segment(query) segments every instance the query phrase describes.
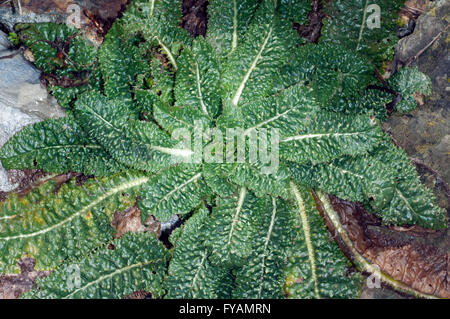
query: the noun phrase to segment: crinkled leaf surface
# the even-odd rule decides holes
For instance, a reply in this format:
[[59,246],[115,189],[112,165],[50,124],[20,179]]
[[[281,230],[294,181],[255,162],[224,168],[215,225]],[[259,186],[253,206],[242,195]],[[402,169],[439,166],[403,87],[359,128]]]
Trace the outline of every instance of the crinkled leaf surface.
[[76,262],[66,264],[58,269],[49,276],[37,282],[37,288],[22,296],[26,298],[53,299],[78,299],[85,298],[104,299],[121,298],[139,289],[149,291],[156,297],[163,293],[162,282],[166,271],[167,251],[156,239],[152,234],[144,233],[129,233],[112,243],[114,250],[104,246],[93,253],[82,258]]
[[[406,154],[393,146],[381,129],[381,123],[386,117],[385,105],[394,99],[396,92],[403,97],[395,108],[403,112],[414,109],[413,94],[429,94],[429,80],[414,68],[403,69],[387,81],[392,91],[380,89],[373,70],[392,53],[394,18],[399,2],[388,0],[374,1],[383,9],[381,30],[366,28],[368,1],[340,0],[325,4],[328,14],[319,44],[306,44],[293,31],[292,22],[305,23],[310,3],[300,0],[275,0],[210,1],[208,5],[208,29],[206,37],[191,38],[181,26],[181,0],[135,0],[113,25],[100,49],[90,46],[73,30],[49,24],[23,28],[24,44],[34,47],[37,66],[66,80],[77,81],[74,71],[87,75],[90,82],[71,87],[52,85],[52,91],[68,111],[68,118],[46,121],[26,128],[7,143],[0,152],[2,163],[9,168],[40,168],[53,173],[80,172],[104,177],[81,183],[72,180],[53,193],[54,182],[50,181],[25,196],[13,195],[0,206],[0,271],[15,272],[20,257],[31,256],[37,260],[37,268],[55,270],[51,276],[41,281],[29,296],[48,298],[121,297],[138,289],[149,291],[156,297],[179,298],[345,298],[358,296],[360,276],[349,271],[350,264],[331,237],[312,201],[310,189],[322,190],[364,204],[387,225],[415,224],[434,229],[446,228],[446,212],[437,206],[431,192],[422,185]],[[145,223],[153,218],[163,222],[178,214],[182,225],[170,235],[171,249],[164,248],[150,235],[139,233],[126,234],[114,242],[111,215],[136,204]],[[74,267],[80,271],[80,280],[70,281]],[[62,43],[67,50],[57,52]],[[371,271],[375,268],[366,265],[363,269]]]

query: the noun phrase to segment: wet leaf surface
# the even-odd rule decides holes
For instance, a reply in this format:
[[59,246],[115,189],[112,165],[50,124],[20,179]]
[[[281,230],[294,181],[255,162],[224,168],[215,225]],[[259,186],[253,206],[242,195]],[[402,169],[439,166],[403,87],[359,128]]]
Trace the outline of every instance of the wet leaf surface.
[[[367,213],[360,204],[345,201],[331,196],[331,202],[338,213],[345,228],[361,253],[388,274],[418,290],[450,299],[450,289],[448,284],[450,235],[448,231],[431,231],[415,227],[387,227],[371,214]],[[443,102],[447,93],[432,93],[439,98],[430,102],[431,106],[426,106],[413,113],[413,117],[405,115],[400,119],[391,121],[388,130],[394,132],[394,136],[405,136],[399,143],[411,153],[424,154],[421,158],[432,162],[439,161],[438,168],[446,178],[448,174],[448,160],[446,165],[444,159],[435,160],[436,153],[444,151],[447,139],[445,121],[448,108],[448,100]],[[126,0],[98,0],[88,1],[78,0],[74,2],[88,10],[84,18],[89,27],[96,32],[105,32],[123,9]],[[0,298],[16,298],[31,288],[35,279],[48,273],[34,271],[34,261],[30,259],[21,260],[21,274],[0,276]],[[204,35],[206,31],[206,0],[185,0],[183,4],[183,16],[182,25],[193,36]],[[146,227],[142,224],[140,211],[134,206],[122,212],[116,212],[112,224],[117,230],[116,239],[129,231],[139,231]],[[69,2],[56,0],[22,0],[24,6],[27,10],[43,14],[53,12],[65,13]],[[10,172],[11,181],[19,184],[18,193],[26,193],[35,186],[36,182],[46,174],[42,171],[28,170]],[[424,141],[422,149],[416,141],[421,139],[416,136],[424,136],[423,131],[431,130],[437,126],[432,123],[438,123],[437,135],[444,138],[431,142],[433,149]],[[427,184],[437,188],[442,187],[424,169],[421,176]],[[129,299],[147,299],[150,295],[144,291],[138,291],[124,298]],[[423,124],[424,120],[414,120],[416,115],[424,112],[434,114],[428,123]],[[160,232],[159,222],[149,220],[151,231]],[[440,191],[441,203],[448,204],[448,195]],[[439,53],[432,53],[429,58],[424,54],[424,63],[430,63],[430,59]],[[73,176],[64,175],[59,177],[63,183]],[[0,193],[0,201],[5,199],[8,193]],[[422,65],[424,71],[435,72]],[[423,1],[419,0],[421,11],[423,8]],[[321,17],[317,16],[316,23],[320,22]],[[424,137],[434,135],[434,131]],[[314,36],[306,33],[305,37]],[[414,126],[414,121],[419,123]],[[412,125],[411,129],[404,133]],[[409,132],[416,130],[414,134]],[[77,177],[82,181],[83,177]]]

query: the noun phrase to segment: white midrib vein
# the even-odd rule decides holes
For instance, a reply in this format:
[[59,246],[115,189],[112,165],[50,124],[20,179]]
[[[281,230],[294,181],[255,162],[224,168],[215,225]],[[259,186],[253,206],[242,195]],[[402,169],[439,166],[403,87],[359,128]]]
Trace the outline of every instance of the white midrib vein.
[[149,177],[142,177],[131,182],[127,182],[113,188],[107,192],[104,193],[99,197],[88,205],[58,223],[46,228],[39,231],[27,234],[5,237],[0,237],[0,241],[6,241],[33,237],[41,235],[59,227],[69,222],[75,218],[88,211],[107,198],[119,192],[121,192],[127,189],[141,185],[149,181]]
[[208,117],[209,115],[206,106],[204,103],[203,96],[201,89],[201,81],[199,67],[197,61],[195,64],[196,68],[197,85],[199,100],[203,111]]
[[114,126],[111,122],[107,121],[104,117],[99,114],[92,108],[87,106],[87,107],[91,112],[91,113],[105,123],[106,123],[106,125],[119,132],[122,133],[122,131]]
[[[190,127],[194,128],[195,126],[194,124],[187,121],[185,121],[181,118],[179,118],[174,115],[176,113],[166,112],[164,111],[157,106],[159,105],[154,105],[154,112],[156,115],[156,110],[159,110],[160,113],[165,114],[163,115],[169,117],[173,120],[178,122],[182,124],[186,127]],[[155,117],[156,119],[156,116]]]
[[363,16],[360,28],[359,33],[356,50],[359,50],[360,43],[362,39],[363,29],[364,31],[366,20],[366,12],[369,0],[366,0],[365,5],[363,11]]
[[178,69],[176,61],[174,57],[171,52],[166,46],[160,39],[160,38],[156,36],[156,41],[157,39],[158,43],[166,53],[168,58],[172,64],[176,72],[177,68]]
[[332,164],[329,164],[329,166],[336,168],[336,169],[341,171],[345,174],[347,174],[352,175],[361,179],[365,178],[363,177],[365,176],[360,175],[344,169],[336,166]]
[[250,67],[247,71],[232,100],[233,105],[237,106],[239,102],[241,96],[246,84],[249,79],[252,72],[253,72],[262,56],[262,54],[272,34],[273,28],[274,27],[271,27],[258,53],[252,63]]
[[194,277],[192,281],[191,288],[195,287],[195,284],[198,278],[198,276],[203,265],[206,260],[207,255],[206,250],[203,254],[202,258],[199,264],[198,264],[196,272]]
[[286,142],[294,140],[296,141],[305,139],[314,138],[328,137],[332,136],[336,137],[345,136],[349,136],[361,134],[365,132],[366,131],[361,132],[343,133],[324,133],[310,134],[300,135],[288,137],[280,141],[282,142]]
[[201,177],[202,173],[198,173],[189,179],[185,181],[181,184],[176,187],[169,192],[162,198],[158,201],[158,205],[166,200],[173,194],[176,192],[177,192],[192,182],[193,182],[199,178]]
[[242,209],[243,204],[246,196],[246,188],[244,187],[242,187],[240,191],[240,193],[237,207],[234,215],[233,218],[230,231],[229,233],[227,245],[230,245],[232,237],[234,230],[235,225],[238,221],[239,219],[239,215]]
[[118,269],[117,270],[113,272],[100,277],[97,279],[93,281],[88,283],[82,287],[78,288],[68,295],[63,298],[67,299],[79,292],[86,289],[91,286],[109,278],[113,277],[118,274],[125,272],[134,268],[138,268],[139,267],[144,266],[162,261],[163,260],[159,259],[157,260],[153,260],[134,264]]
[[78,144],[71,144],[69,145],[59,145],[49,146],[38,148],[33,149],[30,153],[39,150],[60,149],[58,148],[80,148],[87,149],[85,148],[96,149],[101,149],[103,148],[99,145],[90,144],[86,145]]
[[417,215],[416,211],[414,210],[408,201],[404,196],[402,192],[397,188],[396,187],[396,191],[401,199],[405,202],[406,206],[416,215]]
[[290,182],[291,189],[296,201],[302,222],[302,226],[306,244],[311,268],[311,273],[314,284],[316,298],[320,298],[317,275],[316,272],[316,266],[314,250],[312,243],[311,235],[310,230],[310,226],[308,221],[308,217],[306,213],[306,209],[304,201],[296,185],[292,182]]
[[[154,36],[161,47],[166,53],[168,58],[172,64],[175,70],[177,70],[177,65],[176,61],[171,52],[167,47],[161,40],[158,36]],[[155,4],[155,0],[150,0],[151,5],[150,6],[150,16],[153,16]]]
[[[184,149],[168,148],[160,146],[150,145],[152,144],[145,144],[147,145],[152,149],[160,152],[175,156],[186,157],[191,156],[194,152],[188,149]],[[116,128],[113,124],[109,122],[91,108],[89,108],[91,111],[96,117],[100,119],[113,129],[121,134],[123,134],[123,133],[120,129]]]
[[150,6],[150,16],[153,16],[154,10],[155,0],[150,0],[151,5]]
[[233,0],[233,30],[232,43],[232,47],[230,53],[234,52],[237,46],[237,23],[238,25],[237,16],[237,4],[236,0]]
[[195,153],[192,150],[188,149],[183,149],[169,148],[158,146],[151,145],[147,144],[151,148],[154,150],[171,155],[175,156],[184,157],[188,157],[190,156]]
[[265,261],[267,254],[267,249],[271,236],[273,232],[273,228],[277,211],[276,199],[272,198],[273,209],[272,214],[271,220],[267,236],[265,241],[262,260],[262,266],[260,279],[260,283],[258,293],[258,298],[261,298],[262,289],[263,285],[263,281],[265,273]]
[[257,129],[280,118],[286,115],[293,110],[295,109],[293,108],[291,108],[282,113],[277,114],[277,115],[262,122],[254,126],[249,128],[244,131],[244,136],[247,136],[252,130]]

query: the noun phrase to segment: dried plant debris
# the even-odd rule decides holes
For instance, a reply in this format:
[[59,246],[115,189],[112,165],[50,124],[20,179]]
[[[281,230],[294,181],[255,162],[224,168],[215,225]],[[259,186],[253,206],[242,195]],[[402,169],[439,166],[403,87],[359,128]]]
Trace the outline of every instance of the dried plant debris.
[[137,291],[136,291],[129,295],[123,297],[123,299],[150,299],[152,298],[151,293],[141,290]]
[[48,271],[38,271],[34,270],[35,263],[34,259],[30,258],[25,258],[19,261],[19,266],[21,270],[21,273],[17,275],[0,275],[0,299],[15,299],[20,297],[24,293],[32,289],[34,283],[37,278],[48,276],[50,272]]
[[[297,22],[294,22],[294,30],[295,28],[300,36],[306,39],[307,42],[317,43],[321,34],[321,29],[322,31],[323,24],[322,20],[324,19],[325,15],[322,11],[323,10],[323,6],[320,0],[312,0],[312,6],[311,10],[308,15],[308,24],[301,24]],[[305,5],[307,3],[305,0]]]
[[199,35],[206,36],[207,18],[207,10],[208,0],[184,0],[183,2],[182,11],[183,15],[182,20],[182,27],[188,31],[190,35],[195,37]]
[[[8,170],[8,179],[12,185],[17,185],[17,189],[13,190],[19,194],[24,194],[26,193],[35,186],[36,182],[39,184],[40,179],[47,175],[44,171],[40,170]],[[10,192],[0,192],[0,201],[5,200]]]
[[338,213],[342,223],[359,252],[374,264],[379,266],[381,270],[396,280],[403,282],[417,290],[427,294],[435,295],[445,298],[450,298],[450,288],[448,280],[449,272],[449,258],[450,236],[448,230],[434,231],[427,230],[416,226],[412,227],[389,227],[381,225],[381,221],[366,211],[361,205],[339,199],[332,195],[330,199],[334,208]]

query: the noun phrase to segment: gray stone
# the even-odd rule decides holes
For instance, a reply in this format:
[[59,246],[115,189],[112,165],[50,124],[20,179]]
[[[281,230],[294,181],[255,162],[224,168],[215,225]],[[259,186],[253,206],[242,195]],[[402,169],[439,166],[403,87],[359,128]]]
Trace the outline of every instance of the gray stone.
[[65,17],[61,14],[51,12],[45,13],[37,13],[26,10],[26,14],[21,15],[15,12],[9,7],[0,7],[0,17],[1,17],[0,21],[4,26],[10,30],[13,30],[15,24],[20,23],[35,23],[50,22],[63,23]]
[[[51,118],[61,117],[65,115],[64,110],[58,105],[53,97],[49,96],[45,88],[41,86],[39,79],[40,73],[37,69],[24,59],[23,55],[19,54],[12,58],[4,59],[0,59],[0,147],[4,145],[14,134],[26,126],[44,119]],[[8,174],[3,168],[0,162],[0,191],[12,191],[18,184],[11,184],[8,178]],[[5,56],[14,52],[7,38],[6,34],[0,31],[0,56]]]
[[[420,15],[416,22],[416,26],[414,32],[409,36],[403,38],[397,43],[396,58],[405,62],[410,57],[415,55],[423,48],[440,32],[447,26],[448,13],[450,9],[450,3],[446,0],[440,0],[431,3],[424,14]],[[445,34],[443,38],[445,40]]]
[[[419,159],[435,169],[447,183],[450,182],[450,156],[449,152],[450,146],[450,87],[448,82],[450,66],[449,41],[449,30],[447,29],[429,48],[424,51],[412,65],[418,67],[420,71],[428,75],[432,80],[432,94],[423,100],[423,104],[414,111],[408,114],[398,114],[390,117],[385,124],[385,128],[407,152],[411,156]],[[410,57],[415,55],[429,44],[435,36],[445,29],[450,19],[450,1],[441,0],[431,2],[426,12],[419,17],[413,34],[404,38],[399,41],[396,53],[396,59],[405,62]]]

